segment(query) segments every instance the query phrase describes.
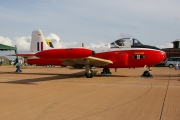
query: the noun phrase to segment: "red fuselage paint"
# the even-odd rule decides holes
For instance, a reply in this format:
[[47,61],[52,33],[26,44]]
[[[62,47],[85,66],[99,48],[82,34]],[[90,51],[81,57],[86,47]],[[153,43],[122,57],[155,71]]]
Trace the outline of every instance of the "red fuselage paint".
[[62,66],[62,61],[61,61],[57,59],[44,59],[38,58],[35,58],[31,59],[27,59],[27,63],[30,64],[43,65],[53,65]]
[[157,64],[162,61],[166,58],[166,53],[162,51],[158,50],[141,48],[133,48],[129,49],[121,49],[113,51],[104,52],[98,53],[92,56],[99,58],[110,60],[114,63],[106,66],[103,67],[108,68],[127,68],[144,67],[146,64],[149,68],[150,67],[156,64]]
[[50,49],[42,51],[39,52],[35,54],[35,56],[40,58],[43,59],[59,59],[57,60],[64,59],[73,59],[84,58],[92,55],[92,50],[83,48],[70,48],[64,49],[66,48],[61,48],[59,49]]
[[110,51],[97,53],[93,55],[92,52],[92,50],[81,48],[72,48],[68,49],[51,49],[42,51],[35,54],[36,57],[38,57],[38,59],[28,59],[28,63],[30,64],[34,64],[53,65],[62,65],[62,61],[65,60],[69,59],[70,60],[72,59],[85,58],[89,56],[91,56],[108,60],[110,60],[114,63],[106,66],[102,66],[100,67],[107,68],[129,68],[144,67],[145,65],[149,67],[151,67],[156,64],[157,64],[162,61],[166,58],[166,53],[160,50],[151,49],[143,48],[136,48],[122,49],[112,50]]

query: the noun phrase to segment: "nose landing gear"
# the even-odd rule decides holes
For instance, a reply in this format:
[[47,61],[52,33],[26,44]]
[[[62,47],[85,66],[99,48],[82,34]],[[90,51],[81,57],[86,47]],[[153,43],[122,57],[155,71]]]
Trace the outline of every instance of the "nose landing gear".
[[151,69],[152,68],[148,67],[148,70],[144,71],[142,75],[140,76],[143,77],[152,78],[153,76],[151,73]]

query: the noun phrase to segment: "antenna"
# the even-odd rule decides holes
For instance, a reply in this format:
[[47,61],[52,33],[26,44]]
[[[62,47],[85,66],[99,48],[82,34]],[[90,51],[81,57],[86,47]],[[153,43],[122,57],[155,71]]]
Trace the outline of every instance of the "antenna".
[[84,47],[84,43],[82,43],[82,47]]

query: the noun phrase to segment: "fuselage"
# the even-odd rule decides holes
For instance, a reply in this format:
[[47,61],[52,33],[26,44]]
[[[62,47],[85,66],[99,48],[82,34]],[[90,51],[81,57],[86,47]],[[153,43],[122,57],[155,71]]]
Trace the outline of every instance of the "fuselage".
[[143,48],[128,48],[116,49],[112,49],[108,51],[94,54],[93,51],[82,49],[82,50],[78,48],[79,49],[57,49],[47,50],[37,53],[35,58],[28,59],[28,63],[31,64],[51,65],[63,65],[63,60],[70,59],[70,60],[73,59],[84,58],[90,56],[91,56],[103,59],[110,60],[114,63],[105,66],[101,66],[101,67],[106,68],[129,68],[144,67],[145,65],[149,67],[153,66],[153,65],[157,64],[162,61],[166,58],[166,53],[163,51],[155,49]]
[[162,61],[166,58],[166,53],[163,51],[155,49],[141,48],[123,48],[125,49],[121,49],[104,52],[98,53],[92,56],[104,59],[112,60],[113,64],[105,66],[103,67],[108,68],[131,68],[140,67],[144,67],[145,65],[150,67],[156,64],[157,64]]

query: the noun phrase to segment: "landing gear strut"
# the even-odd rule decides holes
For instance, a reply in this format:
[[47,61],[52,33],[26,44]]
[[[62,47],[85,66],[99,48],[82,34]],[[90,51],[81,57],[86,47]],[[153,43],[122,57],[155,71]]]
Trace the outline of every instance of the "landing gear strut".
[[151,74],[151,70],[149,66],[148,70],[144,71],[142,75],[140,76],[143,77],[152,78],[154,76]]
[[85,74],[86,78],[93,78],[94,74],[92,70],[91,71],[91,67],[88,63],[86,66],[85,64]]
[[103,75],[109,75],[113,73],[111,73],[109,68],[103,68],[103,71],[100,73]]

